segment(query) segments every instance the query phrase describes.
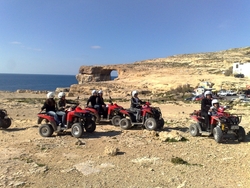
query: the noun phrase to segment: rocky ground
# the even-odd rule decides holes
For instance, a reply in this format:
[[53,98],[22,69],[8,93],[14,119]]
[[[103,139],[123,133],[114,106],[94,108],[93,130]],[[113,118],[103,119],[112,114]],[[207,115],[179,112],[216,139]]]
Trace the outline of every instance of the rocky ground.
[[[12,126],[6,130],[0,130],[0,187],[74,187],[84,187],[88,188],[101,187],[137,188],[146,187],[164,188],[201,187],[222,188],[227,187],[250,187],[250,135],[246,136],[246,141],[242,143],[229,139],[218,145],[212,138],[204,137],[191,137],[188,130],[190,124],[189,115],[194,109],[200,109],[200,104],[178,102],[174,103],[168,102],[161,104],[152,104],[161,108],[165,122],[163,132],[153,132],[134,127],[133,129],[124,131],[107,123],[101,123],[93,134],[86,133],[79,139],[72,137],[70,133],[59,136],[55,134],[50,138],[43,138],[38,134],[37,114],[40,110],[44,94],[33,94],[0,92],[0,108],[5,108],[12,119]],[[247,134],[250,130],[249,117],[250,111],[248,106],[237,105],[231,112],[244,113],[241,125],[245,128]],[[170,134],[185,138],[187,141],[172,142],[164,141],[164,135]],[[186,164],[174,164],[174,158]],[[118,103],[125,107],[129,107],[129,102]]]

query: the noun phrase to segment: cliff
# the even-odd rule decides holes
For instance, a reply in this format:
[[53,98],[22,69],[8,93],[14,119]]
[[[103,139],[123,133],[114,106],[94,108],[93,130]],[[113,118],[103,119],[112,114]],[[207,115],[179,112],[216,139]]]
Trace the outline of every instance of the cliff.
[[[198,85],[200,81],[205,80],[215,83],[215,87],[219,88],[226,85],[227,82],[235,83],[242,82],[243,85],[248,82],[248,78],[241,79],[235,78],[232,76],[225,76],[224,73],[230,70],[234,62],[250,62],[250,47],[243,48],[237,48],[214,52],[190,54],[184,54],[171,56],[164,58],[159,58],[139,61],[129,64],[106,65],[102,66],[81,66],[79,72],[76,76],[78,83],[70,87],[70,92],[73,93],[90,94],[90,90],[95,89],[101,89],[110,94],[110,93],[124,97],[130,95],[131,90],[138,90],[144,93],[150,93],[152,94],[163,93],[169,90],[177,87],[181,85],[188,84],[194,87]],[[118,74],[118,79],[112,80],[110,74],[114,69]]]

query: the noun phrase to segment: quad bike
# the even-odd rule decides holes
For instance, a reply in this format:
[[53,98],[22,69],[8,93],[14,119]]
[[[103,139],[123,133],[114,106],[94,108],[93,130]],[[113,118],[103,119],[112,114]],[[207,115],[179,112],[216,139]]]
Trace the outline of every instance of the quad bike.
[[[41,124],[42,121],[45,120],[46,124],[42,124],[39,128],[39,132],[41,136],[46,137],[51,137],[54,132],[59,133],[65,132],[67,129],[71,129],[71,133],[73,137],[79,138],[82,137],[85,128],[86,132],[87,132],[91,133],[95,131],[96,127],[96,123],[92,120],[92,116],[90,112],[84,109],[82,109],[78,106],[73,106],[65,111],[66,115],[66,126],[62,126],[57,124],[53,116],[51,116],[46,113],[38,113],[38,124]],[[59,116],[59,118],[63,118],[61,117]]]
[[151,107],[149,102],[145,102],[143,106],[142,104],[140,118],[139,122],[137,122],[136,117],[136,112],[129,109],[121,109],[120,112],[121,113],[123,114],[123,118],[120,120],[119,124],[122,129],[128,129],[135,125],[143,126],[148,130],[153,130],[162,129],[164,125],[164,119],[162,118],[162,114],[160,108],[158,107]]
[[11,119],[9,116],[8,118],[7,111],[3,109],[0,109],[0,128],[4,129],[8,129],[6,128],[10,127],[11,123]]
[[115,103],[113,103],[111,97],[110,98],[109,104],[106,105],[106,112],[102,112],[98,113],[97,109],[88,106],[84,109],[90,111],[92,113],[94,121],[97,123],[100,123],[100,121],[111,121],[112,125],[117,126],[119,126],[119,121],[121,120],[122,116],[122,114],[120,112],[121,109],[123,109],[123,107],[118,105]]
[[199,136],[203,134],[210,135],[212,135],[217,143],[218,143],[222,142],[223,138],[230,135],[234,135],[236,139],[240,142],[244,141],[245,137],[245,131],[243,127],[238,125],[241,123],[242,116],[235,114],[230,114],[224,111],[228,108],[220,106],[216,115],[212,115],[210,119],[210,123],[211,127],[210,126],[210,131],[208,131],[205,122],[205,118],[201,116],[201,114],[200,110],[198,111],[194,111],[190,116],[196,123],[191,124],[189,128],[190,134],[193,136]]

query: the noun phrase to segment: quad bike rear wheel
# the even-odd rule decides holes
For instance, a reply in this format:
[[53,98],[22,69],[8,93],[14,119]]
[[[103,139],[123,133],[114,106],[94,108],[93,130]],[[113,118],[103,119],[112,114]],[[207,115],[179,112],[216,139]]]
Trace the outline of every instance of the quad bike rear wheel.
[[120,127],[125,130],[126,130],[132,127],[130,119],[126,118],[122,118],[119,122]]
[[96,123],[92,120],[90,120],[84,124],[84,129],[85,127],[86,132],[90,133],[94,132],[96,128]]
[[0,128],[6,129],[10,127],[11,123],[11,119],[9,117],[5,117],[2,119],[0,119]]
[[241,126],[239,126],[239,128],[236,134],[236,136],[239,142],[243,142],[245,139],[245,131],[243,127]]
[[223,138],[223,134],[221,128],[219,127],[215,127],[213,130],[213,134],[214,138],[217,143],[221,143]]
[[119,121],[120,123],[121,117],[118,115],[114,115],[116,116],[112,117],[111,121],[112,125],[117,126],[119,126]]
[[146,119],[146,120],[144,124],[146,129],[151,131],[152,130],[156,130],[157,128],[157,124],[155,119],[153,118],[150,118]]
[[196,137],[194,136],[199,136],[200,134],[199,130],[198,125],[197,123],[194,123],[190,125],[189,130],[191,136]]
[[71,128],[71,133],[73,137],[78,138],[82,137],[83,133],[83,127],[81,123],[74,123]]
[[51,137],[54,131],[52,127],[52,125],[48,124],[44,124],[40,126],[39,129],[39,134],[43,137]]

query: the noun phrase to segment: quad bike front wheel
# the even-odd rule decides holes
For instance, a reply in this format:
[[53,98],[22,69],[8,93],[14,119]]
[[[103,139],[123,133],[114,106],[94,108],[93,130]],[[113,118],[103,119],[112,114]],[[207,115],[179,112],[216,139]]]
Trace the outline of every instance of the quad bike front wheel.
[[189,130],[191,136],[195,137],[200,135],[199,128],[198,129],[198,124],[196,123],[194,123],[190,125]]
[[49,124],[44,124],[40,126],[39,129],[39,134],[43,137],[51,137],[54,131],[53,130],[52,126]]
[[126,130],[132,127],[130,119],[124,118],[122,118],[119,122],[120,127],[125,130]]
[[221,128],[219,127],[215,127],[213,130],[213,134],[214,138],[217,143],[221,143],[223,138],[223,134]]
[[236,136],[239,142],[243,142],[245,139],[245,131],[243,127],[241,126],[239,126],[239,128],[236,134]]
[[73,137],[78,138],[82,137],[83,133],[83,127],[81,123],[76,123],[72,125],[71,129],[71,133]]
[[161,129],[163,128],[165,123],[163,118],[162,118],[158,120],[157,123],[158,128]]
[[119,121],[120,123],[121,117],[118,115],[114,115],[116,116],[112,117],[111,121],[112,125],[117,126],[119,126]]
[[90,133],[94,132],[96,128],[96,124],[93,120],[89,120],[89,121],[85,123],[84,127],[86,131],[86,132]]
[[152,130],[156,130],[157,128],[157,124],[155,119],[153,118],[150,118],[146,119],[146,120],[144,124],[146,129],[151,131]]
[[5,117],[2,119],[0,119],[0,128],[6,129],[10,127],[11,123],[11,119],[9,117]]

